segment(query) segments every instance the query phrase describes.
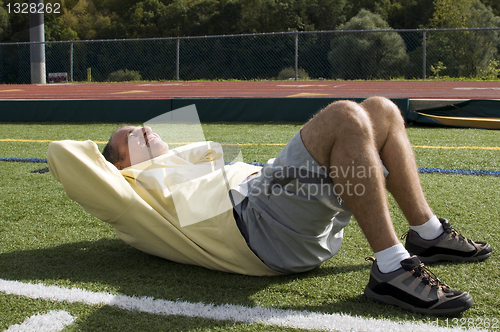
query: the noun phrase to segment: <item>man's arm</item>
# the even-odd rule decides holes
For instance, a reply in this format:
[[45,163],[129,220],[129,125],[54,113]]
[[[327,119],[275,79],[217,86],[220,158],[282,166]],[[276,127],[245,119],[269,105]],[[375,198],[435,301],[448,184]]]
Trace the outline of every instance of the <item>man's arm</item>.
[[139,198],[121,174],[111,163],[107,162],[99,151],[95,143],[91,141],[57,141],[50,144],[48,149],[47,156],[48,165],[51,173],[63,186],[68,196],[80,204],[85,210],[103,221],[111,221],[123,213],[133,201]]

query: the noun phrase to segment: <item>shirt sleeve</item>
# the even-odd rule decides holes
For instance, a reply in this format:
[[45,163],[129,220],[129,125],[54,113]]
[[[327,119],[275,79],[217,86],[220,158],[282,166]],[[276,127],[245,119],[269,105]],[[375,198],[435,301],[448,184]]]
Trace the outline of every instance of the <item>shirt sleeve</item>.
[[110,222],[122,215],[133,202],[140,198],[134,191],[118,170],[102,156],[95,143],[91,141],[58,141],[50,143],[47,154],[47,161],[51,173],[62,185],[68,196],[80,204],[85,210],[103,221]]

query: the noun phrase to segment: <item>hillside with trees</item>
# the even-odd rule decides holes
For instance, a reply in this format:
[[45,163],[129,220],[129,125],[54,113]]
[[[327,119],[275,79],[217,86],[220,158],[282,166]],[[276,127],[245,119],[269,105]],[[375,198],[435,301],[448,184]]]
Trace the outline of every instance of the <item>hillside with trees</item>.
[[[44,2],[61,3],[61,10],[59,14],[45,14],[46,41],[66,40],[117,39],[189,36],[293,31],[334,30],[348,27],[346,24],[363,10],[376,14],[385,21],[385,26],[395,29],[477,27],[500,26],[497,19],[500,14],[500,1],[493,0],[289,0],[100,0],[48,0]],[[5,42],[29,41],[29,19],[27,14],[13,12],[13,5],[20,0],[0,0],[0,41]]]
[[[500,72],[500,30],[446,31],[431,29],[454,28],[477,28],[500,27],[500,1],[495,0],[183,0],[46,0],[44,5],[61,3],[61,13],[45,13],[45,41],[52,41],[45,46],[46,68],[49,73],[68,73],[71,81],[94,81],[232,79],[290,79],[297,75],[303,79],[377,79],[439,77],[498,79]],[[29,45],[14,42],[29,42],[29,15],[25,13],[14,13],[15,0],[0,0],[0,42],[9,43],[0,46],[0,83],[29,83],[30,50]],[[284,34],[253,35],[242,37],[233,35],[265,33],[288,32]],[[215,38],[191,38],[206,35],[219,36]],[[192,37],[188,38],[162,38],[158,37]],[[317,31],[334,31],[325,34]]]

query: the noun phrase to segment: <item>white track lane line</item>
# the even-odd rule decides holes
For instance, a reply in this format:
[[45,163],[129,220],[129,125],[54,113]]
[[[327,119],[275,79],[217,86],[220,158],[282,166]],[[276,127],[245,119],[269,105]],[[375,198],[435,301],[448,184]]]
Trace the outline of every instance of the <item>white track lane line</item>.
[[380,331],[389,332],[410,331],[414,332],[451,331],[464,331],[459,328],[445,328],[419,322],[394,322],[389,320],[358,317],[354,317],[346,314],[327,314],[303,311],[256,307],[248,307],[228,304],[218,305],[180,301],[172,301],[147,297],[133,297],[122,295],[115,295],[104,292],[92,292],[87,290],[18,282],[0,279],[0,292],[37,299],[61,302],[80,303],[91,305],[102,305],[115,306],[125,310],[145,312],[150,314],[179,316],[231,321],[251,324],[254,323],[311,330],[340,331]]

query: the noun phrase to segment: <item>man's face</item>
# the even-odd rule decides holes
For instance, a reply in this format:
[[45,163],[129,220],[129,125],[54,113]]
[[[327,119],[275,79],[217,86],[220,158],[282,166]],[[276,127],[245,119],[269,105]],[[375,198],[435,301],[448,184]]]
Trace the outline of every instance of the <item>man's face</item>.
[[169,149],[168,144],[162,141],[162,139],[148,127],[141,127],[125,126],[116,132],[111,141],[118,149],[120,156],[120,160],[114,164],[120,170],[125,168],[154,158],[164,154],[168,153]]

